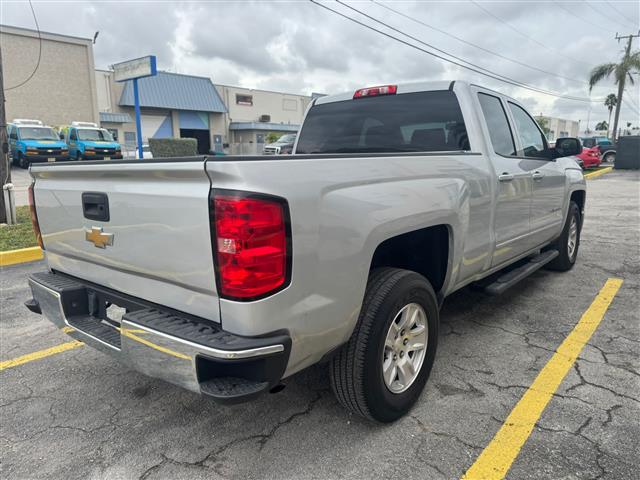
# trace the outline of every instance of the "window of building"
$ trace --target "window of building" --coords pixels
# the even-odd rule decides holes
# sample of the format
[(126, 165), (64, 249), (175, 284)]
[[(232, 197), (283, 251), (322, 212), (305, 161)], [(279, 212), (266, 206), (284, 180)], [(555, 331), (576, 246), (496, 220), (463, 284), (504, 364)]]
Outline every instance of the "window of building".
[(512, 133), (507, 118), (506, 113), (499, 98), (488, 94), (479, 93), (478, 96), (488, 129), (491, 141), (495, 152), (504, 156), (512, 156), (516, 155), (516, 149)]
[(520, 140), (522, 150), (518, 152), (519, 156), (538, 158), (548, 158), (544, 136), (535, 122), (524, 109), (510, 102), (508, 103), (514, 118), (516, 130)]
[(107, 129), (106, 129), (111, 135), (113, 137), (114, 141), (118, 141), (118, 131), (117, 129), (113, 129), (109, 128)]
[(124, 132), (125, 145), (126, 144), (131, 145), (135, 145), (136, 143), (136, 133), (134, 132)]
[(252, 106), (253, 104), (253, 99), (252, 95), (236, 94), (236, 103), (237, 105), (241, 105)]
[(283, 99), (283, 110), (288, 111), (297, 111), (297, 101), (293, 99)]

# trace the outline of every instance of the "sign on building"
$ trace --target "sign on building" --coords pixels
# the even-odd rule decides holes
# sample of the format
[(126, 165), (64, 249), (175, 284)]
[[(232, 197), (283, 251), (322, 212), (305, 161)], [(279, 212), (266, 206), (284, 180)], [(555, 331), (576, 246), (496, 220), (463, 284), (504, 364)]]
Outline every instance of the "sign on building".
[(114, 79), (119, 82), (133, 80), (134, 103), (136, 126), (137, 148), (137, 155), (139, 159), (143, 159), (142, 131), (138, 83), (138, 79), (146, 77), (157, 75), (156, 60), (156, 56), (152, 55), (119, 63), (112, 66), (114, 70)]
[(156, 75), (157, 71), (156, 66), (156, 56), (151, 55), (115, 64), (112, 66), (114, 70), (114, 77), (115, 81), (119, 82)]

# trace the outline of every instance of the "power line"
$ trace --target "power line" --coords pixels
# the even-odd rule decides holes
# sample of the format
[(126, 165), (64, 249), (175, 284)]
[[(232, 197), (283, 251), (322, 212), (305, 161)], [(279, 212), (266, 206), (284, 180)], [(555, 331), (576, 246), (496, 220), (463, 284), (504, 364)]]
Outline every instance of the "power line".
[[(563, 76), (534, 66), (524, 62), (519, 61), (493, 51), (454, 35), (446, 31), (417, 19), (406, 14), (376, 0), (369, 0), (373, 3), (407, 19), (438, 32), (451, 38), (453, 38), (465, 44), (495, 56), (533, 70), (563, 79), (583, 84), (584, 85), (589, 85), (585, 81)], [(598, 86), (601, 88), (606, 88), (602, 86)]]
[(468, 0), (488, 15), (497, 20), (505, 26), (521, 36), (528, 39), (533, 42), (549, 51), (561, 56), (574, 62), (583, 64), (592, 67), (593, 65), (591, 64), (563, 54), (563, 53), (558, 50), (548, 46), (534, 38), (526, 34), (509, 23), (489, 10), (485, 8), (474, 0)]
[[(600, 16), (606, 19), (611, 22), (615, 23), (618, 27), (620, 23), (620, 21), (618, 20), (613, 18), (606, 13), (598, 9), (588, 1), (587, 0), (583, 0), (583, 3)], [(626, 18), (625, 21), (626, 23)]]
[(366, 17), (371, 19), (381, 24), (390, 29), (398, 32), (411, 39), (451, 57), (473, 66), (465, 65), (423, 48), (383, 31), (379, 30), (374, 27), (342, 13), (314, 0), (308, 0), (316, 5), (342, 17), (348, 20), (396, 41), (427, 54), (455, 65), (494, 79), (506, 83), (529, 90), (556, 97), (571, 100), (586, 102), (601, 101), (583, 97), (575, 97), (541, 89), (493, 72), (456, 57), (423, 41), (401, 31), (354, 8), (344, 4), (342, 4)]
[[(614, 4), (606, 0), (603, 1), (624, 18), (626, 23), (631, 26), (633, 22), (631, 22), (626, 19), (627, 15), (616, 7)], [(634, 24), (632, 28), (637, 28), (638, 26)]]
[(39, 67), (41, 61), (42, 49), (42, 38), (37, 19), (32, 2), (28, 0), (31, 10), (37, 31), (39, 39), (39, 46), (38, 59), (35, 67), (31, 74), (22, 82), (14, 86), (4, 89), (5, 92), (11, 90), (16, 89), (24, 85), (31, 80), (36, 73)]
[[(568, 9), (557, 1), (554, 0), (553, 3), (554, 3), (563, 10), (570, 14), (573, 17), (580, 19), (580, 20), (598, 28), (602, 30), (604, 30), (611, 33), (615, 33), (614, 31), (603, 27), (585, 18), (580, 15), (578, 15), (576, 11), (573, 11)], [(589, 4), (585, 2), (588, 6), (590, 6)]]

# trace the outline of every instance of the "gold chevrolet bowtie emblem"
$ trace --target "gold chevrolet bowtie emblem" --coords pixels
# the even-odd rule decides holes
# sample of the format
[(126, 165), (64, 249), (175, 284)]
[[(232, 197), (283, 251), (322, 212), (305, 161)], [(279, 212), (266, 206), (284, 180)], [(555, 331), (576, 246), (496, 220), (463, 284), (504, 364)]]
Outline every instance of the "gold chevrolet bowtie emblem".
[(112, 246), (114, 234), (110, 233), (103, 233), (102, 227), (92, 227), (90, 230), (88, 229), (85, 230), (85, 239), (88, 241), (93, 243), (96, 247), (100, 248), (105, 249), (107, 245)]

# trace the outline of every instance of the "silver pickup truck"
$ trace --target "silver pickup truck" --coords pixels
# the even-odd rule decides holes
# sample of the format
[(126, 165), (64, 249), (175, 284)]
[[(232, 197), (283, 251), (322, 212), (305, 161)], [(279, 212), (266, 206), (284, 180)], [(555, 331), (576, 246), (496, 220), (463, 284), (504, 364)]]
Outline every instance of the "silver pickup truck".
[(535, 121), (517, 101), (481, 87), (458, 81), (381, 86), (316, 99), (308, 109), (292, 156), (220, 156), (123, 161), (93, 161), (31, 166), (33, 182), (30, 192), (34, 225), (50, 269), (29, 277), (33, 298), (25, 303), (30, 310), (41, 313), (73, 337), (118, 358), (136, 370), (228, 403), (247, 400), (261, 393), (281, 389), (283, 379), (318, 362), (328, 363), (332, 387), (340, 403), (353, 412), (386, 423), (406, 414), (422, 392), (435, 358), (441, 305), (449, 294), (471, 283), (497, 295), (542, 266), (565, 272), (576, 262), (585, 204), (585, 181), (578, 165), (568, 157), (582, 150), (578, 138), (559, 139), (552, 150)]

